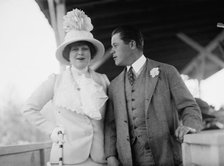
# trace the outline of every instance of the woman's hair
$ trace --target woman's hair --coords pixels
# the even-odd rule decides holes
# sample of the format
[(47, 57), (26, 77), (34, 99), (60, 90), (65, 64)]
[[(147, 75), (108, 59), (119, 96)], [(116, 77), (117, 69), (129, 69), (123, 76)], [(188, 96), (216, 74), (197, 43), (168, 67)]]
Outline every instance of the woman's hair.
[(120, 34), (121, 41), (122, 39), (126, 45), (127, 44), (132, 40), (134, 40), (136, 43), (136, 47), (141, 50), (143, 50), (144, 44), (144, 40), (143, 35), (140, 30), (139, 30), (136, 28), (132, 26), (124, 25), (125, 26), (120, 26), (113, 30), (112, 32), (112, 36), (116, 34)]
[(89, 47), (91, 55), (91, 59), (93, 59), (96, 54), (96, 48), (91, 42), (85, 41), (79, 41), (72, 43), (66, 46), (64, 49), (63, 53), (62, 53), (64, 58), (69, 62), (70, 61), (69, 58), (69, 54), (71, 49), (75, 44), (75, 46), (79, 45), (77, 46), (83, 45), (87, 45)]

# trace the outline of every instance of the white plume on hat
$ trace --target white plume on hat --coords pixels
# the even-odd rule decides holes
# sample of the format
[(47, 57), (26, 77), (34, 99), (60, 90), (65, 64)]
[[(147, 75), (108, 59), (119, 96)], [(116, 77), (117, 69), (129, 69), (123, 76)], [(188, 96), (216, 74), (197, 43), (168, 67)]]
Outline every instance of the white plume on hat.
[(94, 38), (92, 33), (90, 31), (94, 30), (93, 29), (93, 25), (92, 25), (90, 17), (88, 17), (82, 10), (76, 9), (71, 10), (73, 11), (67, 12), (67, 14), (62, 18), (64, 19), (63, 26), (65, 33), (66, 33), (65, 36), (63, 43), (60, 45), (58, 47), (56, 51), (56, 57), (59, 61), (61, 63), (65, 65), (69, 65), (69, 62), (64, 58), (63, 54), (65, 53), (64, 50), (66, 46), (72, 43), (79, 41), (87, 41), (91, 43), (95, 46), (96, 51), (95, 55), (92, 55), (92, 57), (97, 58), (101, 57), (104, 55), (105, 49), (102, 43), (98, 40)]

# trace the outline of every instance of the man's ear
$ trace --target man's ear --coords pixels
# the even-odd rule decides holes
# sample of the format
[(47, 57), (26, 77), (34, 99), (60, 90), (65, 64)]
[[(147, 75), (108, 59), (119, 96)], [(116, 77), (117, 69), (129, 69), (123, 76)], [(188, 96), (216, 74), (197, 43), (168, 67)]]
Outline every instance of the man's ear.
[(129, 43), (130, 48), (132, 49), (136, 48), (136, 42), (133, 40), (132, 39)]

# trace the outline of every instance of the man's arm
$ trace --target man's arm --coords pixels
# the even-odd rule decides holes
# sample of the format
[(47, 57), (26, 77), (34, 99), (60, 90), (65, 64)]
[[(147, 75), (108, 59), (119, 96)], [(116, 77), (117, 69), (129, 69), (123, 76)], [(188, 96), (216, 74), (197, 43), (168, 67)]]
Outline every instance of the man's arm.
[(171, 93), (173, 98), (179, 114), (183, 125), (179, 126), (175, 132), (175, 134), (178, 138), (182, 140), (184, 135), (188, 133), (194, 133), (200, 131), (202, 128), (202, 117), (200, 109), (194, 98), (186, 86), (179, 73), (174, 67), (172, 67), (168, 70), (167, 70), (170, 87)]

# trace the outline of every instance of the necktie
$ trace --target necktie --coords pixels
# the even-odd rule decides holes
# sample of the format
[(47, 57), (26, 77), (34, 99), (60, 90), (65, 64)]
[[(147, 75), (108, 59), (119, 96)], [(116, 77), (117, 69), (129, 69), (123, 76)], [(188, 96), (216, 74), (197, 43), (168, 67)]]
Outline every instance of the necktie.
[(133, 72), (133, 68), (132, 65), (128, 71), (128, 79), (132, 87), (132, 85), (133, 85), (135, 80), (135, 76)]

